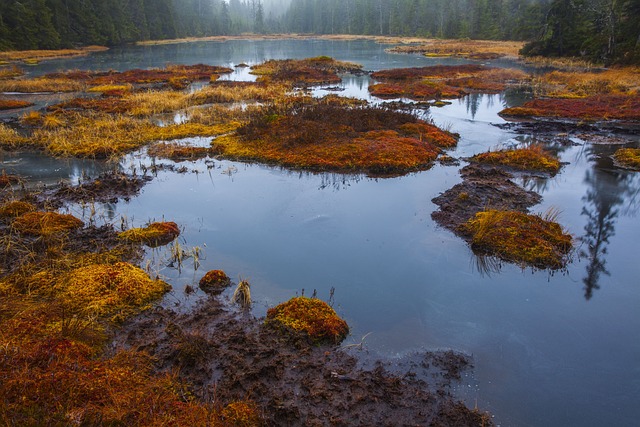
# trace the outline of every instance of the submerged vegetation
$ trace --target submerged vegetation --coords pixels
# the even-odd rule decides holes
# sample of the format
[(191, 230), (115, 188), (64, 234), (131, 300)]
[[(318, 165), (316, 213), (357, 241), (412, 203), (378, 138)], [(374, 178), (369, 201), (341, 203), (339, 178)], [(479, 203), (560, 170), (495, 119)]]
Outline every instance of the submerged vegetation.
[(473, 249), (483, 254), (496, 256), (507, 261), (543, 268), (558, 269), (566, 265), (568, 255), (572, 248), (572, 237), (564, 232), (561, 226), (550, 218), (546, 219), (539, 216), (513, 211), (487, 210), (478, 213), (462, 227), (463, 232), (471, 234), (471, 244)]
[(470, 158), (471, 161), (490, 164), (507, 166), (515, 169), (527, 171), (540, 171), (554, 174), (558, 172), (561, 166), (558, 159), (548, 152), (544, 151), (542, 147), (537, 145), (529, 146), (529, 147), (486, 152), (478, 154)]
[(305, 334), (315, 343), (323, 343), (338, 344), (349, 334), (349, 328), (346, 322), (337, 315), (333, 308), (323, 301), (315, 298), (302, 297), (295, 297), (268, 310), (265, 322), (272, 325)]

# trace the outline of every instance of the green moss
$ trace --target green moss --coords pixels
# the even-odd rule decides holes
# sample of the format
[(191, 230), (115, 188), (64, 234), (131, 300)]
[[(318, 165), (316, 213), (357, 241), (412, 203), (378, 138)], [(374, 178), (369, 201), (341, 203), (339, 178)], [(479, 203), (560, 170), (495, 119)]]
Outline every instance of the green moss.
[(266, 321), (267, 324), (273, 324), (299, 332), (307, 334), (314, 343), (321, 343), (325, 342), (337, 344), (341, 342), (348, 334), (349, 328), (346, 322), (338, 316), (334, 310), (326, 303), (318, 299), (303, 297), (295, 297), (284, 303), (278, 305), (268, 310)]
[(470, 234), (473, 248), (489, 255), (494, 255), (507, 261), (542, 268), (558, 269), (566, 265), (568, 255), (572, 248), (572, 237), (564, 232), (560, 225), (552, 221), (546, 220), (538, 215), (532, 215), (514, 211), (487, 210), (478, 213), (466, 223), (462, 225), (462, 231)]

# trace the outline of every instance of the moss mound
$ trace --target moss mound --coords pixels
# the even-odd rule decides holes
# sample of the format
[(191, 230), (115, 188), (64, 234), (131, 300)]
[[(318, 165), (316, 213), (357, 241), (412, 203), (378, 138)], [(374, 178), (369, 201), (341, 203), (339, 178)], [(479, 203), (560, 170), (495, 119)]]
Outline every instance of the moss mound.
[(80, 228), (84, 225), (81, 220), (69, 214), (61, 214), (54, 212), (46, 212), (39, 211), (35, 212), (28, 212), (16, 218), (13, 223), (14, 228), (23, 235), (46, 236), (68, 232), (74, 229)]
[(515, 211), (486, 210), (478, 213), (461, 227), (463, 231), (471, 235), (472, 248), (488, 255), (494, 255), (507, 261), (542, 268), (559, 269), (566, 265), (568, 255), (572, 248), (572, 238), (569, 234), (565, 234), (561, 226), (555, 222), (544, 219), (538, 215), (533, 215)]
[(208, 293), (218, 293), (222, 292), (225, 288), (229, 286), (231, 282), (229, 278), (224, 271), (220, 270), (210, 270), (200, 279), (199, 283), (199, 287), (204, 291)]
[(349, 328), (346, 322), (338, 316), (331, 306), (317, 298), (295, 297), (287, 301), (267, 310), (266, 324), (273, 324), (299, 332), (307, 334), (314, 343), (340, 343), (348, 334)]
[(614, 155), (614, 158), (617, 164), (623, 167), (636, 170), (640, 170), (640, 149), (636, 148), (623, 148), (617, 150)]
[(5, 218), (10, 217), (17, 217), (36, 210), (36, 207), (30, 203), (21, 201), (10, 201), (0, 206), (0, 216)]
[(102, 317), (109, 317), (114, 321), (120, 321), (133, 313), (147, 308), (151, 302), (159, 298), (170, 289), (170, 285), (160, 280), (152, 280), (142, 269), (126, 262), (119, 262), (114, 264), (95, 264), (81, 267), (71, 271), (60, 279), (55, 286), (62, 300), (74, 311), (88, 313)]
[(156, 247), (165, 245), (169, 243), (179, 236), (180, 232), (178, 225), (174, 222), (153, 222), (146, 227), (138, 228), (133, 228), (123, 232), (117, 236), (121, 239), (136, 243), (141, 243), (151, 247)]
[(561, 166), (559, 160), (549, 153), (545, 151), (539, 146), (531, 146), (524, 148), (503, 150), (478, 154), (470, 158), (471, 161), (483, 163), (507, 166), (515, 169), (529, 171), (541, 171), (553, 174), (557, 173)]

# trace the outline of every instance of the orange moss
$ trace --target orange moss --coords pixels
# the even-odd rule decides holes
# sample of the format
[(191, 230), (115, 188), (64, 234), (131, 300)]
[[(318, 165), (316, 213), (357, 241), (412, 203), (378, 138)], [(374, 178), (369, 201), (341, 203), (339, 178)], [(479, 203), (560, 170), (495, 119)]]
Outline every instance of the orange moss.
[(356, 64), (334, 60), (335, 59), (325, 56), (318, 57), (296, 60), (291, 59), (281, 60), (269, 60), (261, 64), (252, 67), (251, 73), (258, 75), (258, 82), (288, 82), (297, 85), (314, 85), (328, 83), (339, 83), (341, 80), (337, 73), (356, 72), (361, 72), (361, 66)]
[(535, 99), (526, 103), (520, 107), (513, 107), (502, 110), (499, 114), (504, 117), (538, 117), (579, 120), (591, 120), (595, 121), (602, 120), (613, 120), (640, 121), (640, 95), (602, 95), (575, 99)]
[(26, 235), (44, 236), (48, 236), (56, 234), (66, 233), (75, 229), (80, 228), (84, 225), (82, 221), (70, 214), (60, 214), (56, 212), (44, 212), (38, 211), (36, 212), (28, 212), (16, 218), (13, 223), (13, 227), (19, 232)]
[(25, 101), (15, 100), (4, 100), (0, 99), (0, 111), (3, 110), (16, 109), (25, 108), (34, 105), (33, 103)]
[(220, 270), (210, 270), (201, 278), (199, 282), (199, 286), (202, 290), (206, 292), (217, 293), (222, 292), (225, 288), (229, 286), (231, 282), (229, 278), (224, 271)]
[(461, 226), (462, 230), (471, 235), (472, 248), (487, 254), (496, 256), (507, 261), (542, 268), (558, 269), (566, 265), (568, 255), (572, 248), (572, 236), (564, 233), (560, 225), (550, 220), (546, 220), (537, 215), (532, 215), (514, 211), (487, 210), (478, 213), (466, 223)]
[(323, 343), (323, 342), (336, 344), (340, 343), (349, 333), (349, 328), (346, 322), (338, 316), (334, 310), (326, 303), (316, 298), (298, 297), (294, 297), (288, 301), (280, 304), (268, 310), (265, 322), (271, 324), (307, 334), (315, 343)]
[(614, 155), (614, 159), (619, 165), (627, 168), (636, 170), (640, 170), (640, 149), (636, 148), (621, 148), (616, 151)]
[[(247, 160), (254, 160), (297, 168), (359, 172), (379, 175), (403, 173), (428, 167), (435, 159), (440, 151), (438, 144), (449, 146), (454, 144), (455, 136), (418, 120), (412, 115), (374, 107), (348, 108), (343, 106), (315, 104), (311, 105), (297, 105), (281, 113), (267, 113), (254, 118), (251, 122), (238, 130), (238, 134), (218, 137), (211, 143), (215, 150), (226, 157)], [(401, 126), (409, 123), (422, 123), (422, 131), (404, 131)]]
[[(36, 207), (30, 203), (21, 201), (13, 200), (15, 201), (10, 201), (0, 206), (0, 216), (5, 218), (10, 217), (17, 217), (27, 213), (35, 211)], [(0, 179), (0, 187), (1, 185), (1, 181)]]
[(497, 164), (512, 167), (519, 170), (536, 171), (542, 171), (554, 174), (558, 172), (561, 166), (559, 160), (554, 156), (547, 152), (540, 146), (535, 145), (523, 148), (502, 150), (493, 152), (487, 152), (478, 154), (470, 158), (470, 160), (482, 163)]
[(179, 236), (180, 232), (178, 225), (174, 222), (154, 222), (143, 228), (133, 228), (120, 233), (118, 237), (124, 240), (137, 243), (142, 243), (150, 247), (156, 247), (165, 245), (169, 243)]

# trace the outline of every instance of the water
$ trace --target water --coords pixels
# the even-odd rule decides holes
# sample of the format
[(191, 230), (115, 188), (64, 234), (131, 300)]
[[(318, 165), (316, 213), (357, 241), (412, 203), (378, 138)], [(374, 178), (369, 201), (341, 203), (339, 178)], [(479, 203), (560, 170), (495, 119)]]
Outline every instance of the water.
[[(242, 278), (251, 281), (256, 315), (264, 315), (266, 308), (303, 292), (326, 299), (335, 287), (335, 307), (351, 326), (350, 342), (359, 342), (366, 333), (365, 348), (391, 359), (423, 349), (452, 348), (472, 355), (476, 367), (457, 392), (471, 404), (491, 411), (501, 426), (635, 426), (640, 413), (637, 397), (640, 393), (640, 313), (639, 265), (637, 258), (640, 229), (638, 222), (640, 174), (615, 168), (609, 158), (615, 148), (575, 139), (576, 145), (559, 147), (561, 160), (568, 163), (554, 179), (521, 181), (545, 198), (533, 211), (544, 212), (552, 206), (561, 210), (559, 220), (576, 238), (576, 257), (565, 273), (536, 272), (506, 264), (498, 271), (487, 270), (460, 239), (430, 220), (436, 207), (430, 200), (459, 182), (458, 167), (437, 165), (427, 171), (389, 179), (293, 172), (260, 165), (225, 161), (184, 163), (187, 173), (161, 172), (132, 201), (97, 207), (98, 219), (119, 224), (121, 216), (136, 227), (150, 220), (173, 220), (185, 228), (178, 242), (186, 249), (197, 247), (203, 251), (198, 270), (189, 258), (180, 271), (162, 266), (168, 256), (166, 248), (149, 251), (148, 260), (175, 286), (165, 303), (187, 308), (195, 299), (184, 295), (184, 286), (196, 283), (208, 269), (222, 268), (235, 280)], [(259, 62), (263, 59), (327, 55), (364, 64), (364, 69), (417, 66), (453, 61), (383, 53), (384, 46), (364, 41), (235, 41), (231, 42), (123, 48), (91, 57), (45, 63), (30, 71), (34, 74), (69, 68), (122, 69), (180, 63), (204, 63), (224, 65)], [(461, 140), (451, 156), (464, 157), (493, 148), (518, 144), (537, 136), (521, 136), (494, 126), (504, 122), (496, 112), (522, 101), (518, 93), (470, 96), (429, 112), (435, 122), (461, 134)], [(49, 182), (64, 178), (76, 180), (83, 170), (92, 176), (108, 165), (74, 160), (54, 161), (42, 156), (3, 155), (3, 167), (12, 173), (25, 171), (35, 181)], [(368, 78), (347, 78), (342, 95), (367, 97)], [(130, 171), (150, 162), (142, 152), (127, 157), (120, 166)], [(81, 207), (71, 207), (73, 213), (82, 214)], [(629, 136), (628, 144), (639, 143)]]

